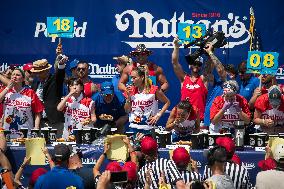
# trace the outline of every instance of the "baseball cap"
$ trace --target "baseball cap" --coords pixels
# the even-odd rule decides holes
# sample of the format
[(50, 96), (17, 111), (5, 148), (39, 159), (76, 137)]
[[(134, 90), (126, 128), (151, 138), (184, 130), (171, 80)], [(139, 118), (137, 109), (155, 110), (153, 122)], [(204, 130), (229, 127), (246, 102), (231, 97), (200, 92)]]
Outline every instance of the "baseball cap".
[(281, 101), (281, 92), (280, 88), (276, 85), (274, 85), (270, 87), (268, 91), (269, 102), (272, 106), (276, 106), (280, 105)]
[(48, 172), (46, 169), (42, 168), (37, 168), (39, 169), (34, 170), (31, 175), (29, 182), (29, 185), (34, 186), (38, 178), (42, 175)]
[(173, 154), (172, 158), (175, 163), (179, 165), (186, 165), (188, 164), (190, 160), (190, 156), (188, 152), (185, 148), (181, 147), (176, 148), (173, 152)]
[(141, 149), (142, 153), (144, 153), (146, 155), (151, 155), (154, 153), (152, 152), (157, 152), (158, 144), (157, 146), (157, 142), (151, 137), (147, 136), (143, 138), (141, 142)]
[(121, 166), (117, 161), (113, 161), (113, 162), (108, 163), (106, 167), (106, 170), (109, 170), (111, 172), (117, 172), (122, 171), (122, 167)]
[(233, 140), (231, 138), (227, 137), (218, 137), (216, 140), (216, 144), (219, 146), (221, 146), (225, 148), (227, 152), (233, 154), (235, 151), (235, 144)]
[(75, 59), (74, 60), (70, 62), (69, 67), (70, 70), (76, 68), (79, 61), (80, 60)]
[(233, 154), (233, 157), (231, 159), (232, 162), (236, 164), (241, 165), (241, 160), (239, 156), (235, 154)]
[(137, 179), (137, 165), (133, 162), (127, 162), (123, 165), (122, 170), (127, 171), (128, 179), (130, 181), (136, 181)]
[(258, 167), (263, 171), (275, 169), (277, 166), (277, 165), (276, 161), (272, 158), (267, 158), (266, 160), (262, 160), (258, 162)]
[(54, 157), (55, 161), (63, 161), (68, 160), (72, 152), (72, 148), (70, 146), (63, 144), (57, 144), (54, 148)]
[(114, 87), (112, 83), (107, 81), (106, 81), (102, 83), (101, 86), (101, 92), (103, 95), (112, 94), (114, 93)]
[(30, 71), (32, 69), (33, 65), (32, 63), (27, 63), (23, 65), (23, 70), (26, 71)]

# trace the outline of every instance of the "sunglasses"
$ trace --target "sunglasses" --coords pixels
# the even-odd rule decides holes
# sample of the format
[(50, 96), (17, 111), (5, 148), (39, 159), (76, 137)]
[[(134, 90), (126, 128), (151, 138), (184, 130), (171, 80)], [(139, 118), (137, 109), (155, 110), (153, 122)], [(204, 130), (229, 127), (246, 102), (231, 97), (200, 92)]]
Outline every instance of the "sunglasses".
[(78, 71), (82, 70), (85, 71), (87, 69), (85, 68), (77, 68)]

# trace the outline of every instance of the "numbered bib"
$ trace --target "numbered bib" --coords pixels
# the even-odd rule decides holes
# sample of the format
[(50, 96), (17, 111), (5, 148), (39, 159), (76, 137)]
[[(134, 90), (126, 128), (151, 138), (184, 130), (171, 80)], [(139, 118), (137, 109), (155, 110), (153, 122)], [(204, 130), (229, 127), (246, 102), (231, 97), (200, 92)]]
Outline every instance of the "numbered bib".
[(278, 61), (279, 53), (275, 52), (266, 52), (254, 51), (250, 51), (248, 52), (247, 67), (247, 73), (251, 73), (266, 74), (274, 75), (277, 73), (278, 67)]
[(179, 39), (182, 41), (179, 43), (185, 44), (196, 40), (204, 36), (206, 32), (206, 26), (203, 24), (195, 24), (179, 23), (178, 26), (178, 30), (177, 35), (178, 33)]
[(74, 17), (47, 17), (47, 32), (49, 37), (60, 37), (73, 38), (74, 28)]

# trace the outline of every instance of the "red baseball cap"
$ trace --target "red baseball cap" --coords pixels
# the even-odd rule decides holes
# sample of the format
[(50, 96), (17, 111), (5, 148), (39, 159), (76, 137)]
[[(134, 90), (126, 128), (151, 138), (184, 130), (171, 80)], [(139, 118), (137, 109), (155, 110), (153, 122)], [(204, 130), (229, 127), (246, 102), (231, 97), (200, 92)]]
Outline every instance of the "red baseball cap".
[(39, 169), (34, 170), (31, 175), (29, 182), (29, 185), (34, 186), (38, 178), (42, 175), (48, 172), (46, 169), (42, 168), (37, 168)]
[(151, 137), (147, 136), (143, 138), (141, 142), (141, 149), (142, 153), (146, 154), (144, 155), (150, 155), (154, 153), (152, 152), (157, 152), (158, 146), (156, 140), (155, 140)]
[(23, 65), (23, 70), (26, 71), (30, 71), (32, 69), (33, 65), (32, 63), (27, 63)]
[(263, 171), (274, 169), (275, 169), (277, 165), (275, 160), (272, 158), (267, 158), (269, 159), (259, 161), (258, 163), (258, 167)]
[(175, 163), (179, 165), (186, 165), (188, 164), (190, 160), (190, 156), (188, 151), (184, 148), (183, 147), (179, 147), (177, 148), (173, 151), (173, 155), (172, 158)]
[(127, 171), (128, 179), (130, 181), (135, 182), (137, 179), (137, 165), (133, 162), (126, 162), (122, 168), (122, 170)]
[(117, 161), (113, 161), (113, 162), (108, 163), (106, 167), (106, 170), (109, 170), (111, 172), (117, 172), (122, 171), (122, 167), (121, 166)]
[(239, 165), (241, 165), (241, 160), (239, 156), (235, 154), (233, 154), (233, 156), (231, 160), (233, 162)]
[(233, 154), (235, 151), (235, 145), (234, 141), (231, 138), (227, 137), (218, 137), (216, 140), (216, 144), (219, 146), (221, 146), (225, 148), (227, 152), (228, 153), (229, 153)]

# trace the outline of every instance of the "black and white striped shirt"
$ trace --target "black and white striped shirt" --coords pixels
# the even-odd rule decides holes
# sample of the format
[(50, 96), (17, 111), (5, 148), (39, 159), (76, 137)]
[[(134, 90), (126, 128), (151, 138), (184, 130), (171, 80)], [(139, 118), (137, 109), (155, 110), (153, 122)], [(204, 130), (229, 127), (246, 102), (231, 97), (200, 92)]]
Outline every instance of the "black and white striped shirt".
[(161, 175), (161, 172), (164, 171), (166, 180), (165, 179), (166, 183), (170, 184), (172, 188), (173, 188), (176, 182), (183, 179), (182, 178), (181, 175), (176, 166), (174, 162), (171, 160), (166, 159), (162, 158), (159, 158), (154, 161), (150, 162), (146, 162), (146, 164), (139, 170), (138, 175), (138, 184), (139, 188), (144, 188), (146, 180), (146, 172), (148, 169), (152, 169), (152, 172), (150, 173), (152, 182), (150, 188), (153, 189), (159, 188), (159, 179)]
[[(227, 162), (225, 165), (225, 173), (229, 175), (231, 178), (233, 182), (236, 189), (247, 189), (252, 188), (252, 185), (250, 181), (249, 174), (246, 168), (243, 167), (237, 164), (231, 162)], [(210, 168), (206, 165), (204, 171), (203, 178), (204, 180), (212, 176), (212, 172)]]
[(202, 177), (200, 173), (195, 172), (191, 171), (193, 172), (186, 170), (179, 170), (182, 177), (186, 184), (191, 182), (192, 181), (197, 181), (195, 180), (201, 181), (202, 179)]

